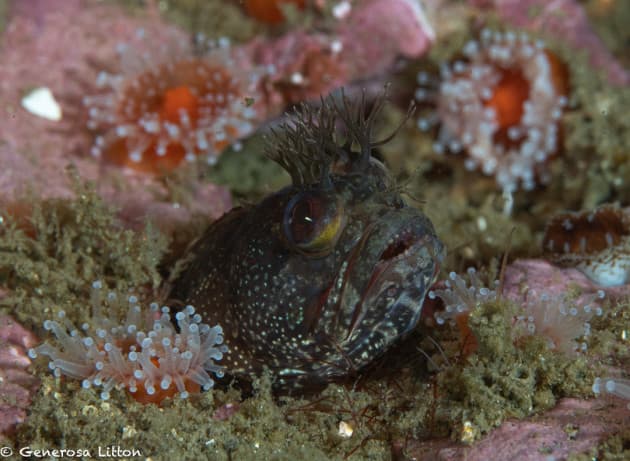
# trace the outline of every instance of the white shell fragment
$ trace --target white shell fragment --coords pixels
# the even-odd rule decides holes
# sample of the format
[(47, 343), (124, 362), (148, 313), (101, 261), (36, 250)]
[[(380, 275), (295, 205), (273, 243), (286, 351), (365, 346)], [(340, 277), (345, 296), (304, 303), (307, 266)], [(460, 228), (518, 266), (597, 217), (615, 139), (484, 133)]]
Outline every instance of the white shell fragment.
[(342, 1), (334, 5), (332, 9), (332, 13), (335, 18), (339, 20), (343, 19), (348, 16), (351, 11), (352, 7), (349, 1)]
[(31, 91), (21, 99), (21, 106), (30, 113), (42, 118), (53, 121), (59, 121), (62, 117), (62, 111), (60, 106), (54, 97), (50, 89), (46, 87), (40, 87)]
[(352, 437), (354, 429), (353, 429), (352, 425), (345, 421), (341, 421), (339, 424), (338, 433), (339, 436), (343, 438), (348, 438)]

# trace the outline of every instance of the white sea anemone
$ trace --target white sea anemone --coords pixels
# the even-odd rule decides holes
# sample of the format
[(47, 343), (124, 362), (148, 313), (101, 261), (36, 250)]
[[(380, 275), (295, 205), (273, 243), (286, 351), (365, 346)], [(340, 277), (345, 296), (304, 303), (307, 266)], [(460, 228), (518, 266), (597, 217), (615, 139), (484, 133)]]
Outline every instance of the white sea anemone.
[[(471, 311), (477, 306), (483, 303), (495, 300), (497, 296), (496, 290), (484, 286), (474, 267), (467, 268), (468, 282), (466, 279), (454, 272), (449, 273), (449, 279), (444, 282), (446, 289), (436, 289), (429, 291), (428, 295), (430, 299), (441, 298), (445, 306), (444, 311), (437, 312), (434, 314), (436, 321), (439, 325), (452, 321), (458, 316)], [(498, 280), (494, 282), (495, 288), (498, 284)]]
[(201, 316), (196, 314), (193, 306), (188, 306), (174, 315), (177, 326), (172, 322), (170, 307), (152, 303), (148, 310), (142, 310), (135, 296), (127, 296), (128, 309), (126, 319), (121, 323), (102, 316), (105, 307), (114, 312), (121, 302), (119, 295), (112, 291), (102, 300), (102, 283), (96, 280), (92, 285), (92, 316), (91, 325), (83, 324), (80, 329), (67, 319), (64, 311), (58, 312), (58, 320), (46, 320), (43, 327), (55, 335), (59, 347), (46, 343), (28, 351), (31, 358), (43, 355), (50, 357), (49, 367), (57, 377), (64, 375), (81, 380), (84, 388), (101, 387), (100, 398), (109, 399), (112, 388), (126, 388), (138, 401), (159, 403), (163, 398), (178, 394), (185, 399), (191, 391), (208, 390), (215, 384), (210, 373), (220, 378), (224, 372), (222, 367), (216, 364), (228, 349), (223, 343), (222, 328), (218, 325), (211, 327), (201, 322)]
[[(621, 378), (603, 378), (597, 377), (594, 382), (592, 388), (593, 392), (597, 395), (599, 395), (603, 392), (619, 397), (626, 400), (630, 401), (630, 380)], [(630, 409), (630, 403), (626, 406)]]
[(547, 339), (550, 348), (567, 353), (573, 353), (579, 351), (585, 352), (587, 348), (586, 338), (591, 335), (591, 318), (603, 315), (603, 309), (597, 302), (603, 299), (606, 295), (600, 290), (595, 293), (584, 295), (576, 299), (570, 299), (565, 293), (553, 296), (546, 293), (538, 294), (534, 292), (530, 293), (527, 301), (522, 308), (524, 313), (516, 317), (515, 331), (527, 334), (537, 334)]

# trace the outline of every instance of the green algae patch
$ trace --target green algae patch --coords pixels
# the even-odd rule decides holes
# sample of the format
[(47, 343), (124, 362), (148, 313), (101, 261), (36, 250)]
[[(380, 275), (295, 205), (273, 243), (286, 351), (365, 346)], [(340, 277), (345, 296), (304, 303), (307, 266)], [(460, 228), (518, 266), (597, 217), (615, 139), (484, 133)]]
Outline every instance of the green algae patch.
[(0, 0), (0, 33), (4, 32), (5, 28), (6, 28), (8, 18), (9, 2), (8, 0)]
[[(630, 99), (630, 87), (611, 84), (601, 69), (594, 69), (585, 50), (579, 50), (556, 38), (547, 37), (542, 34), (543, 39), (567, 66), (569, 78), (569, 101), (562, 117), (562, 148), (552, 165), (553, 180), (551, 189), (556, 197), (561, 197), (565, 208), (591, 208), (600, 203), (618, 200), (627, 202), (630, 195), (630, 189), (623, 182), (622, 178), (626, 177), (630, 143), (630, 122), (625, 115)], [(623, 47), (624, 42), (616, 42)]]
[(589, 0), (585, 5), (591, 22), (598, 35), (605, 44), (607, 49), (611, 51), (615, 56), (627, 69), (630, 64), (630, 58), (627, 52), (627, 44), (630, 43), (630, 29), (627, 27), (630, 22), (630, 3), (621, 1), (611, 1)]
[[(356, 434), (349, 440), (338, 435), (339, 417), (352, 418), (343, 412), (347, 406), (315, 413), (301, 407), (302, 401), (286, 398), (280, 406), (271, 395), (269, 382), (263, 379), (254, 396), (241, 401), (240, 394), (232, 390), (225, 392), (216, 390), (184, 400), (165, 400), (162, 406), (138, 404), (123, 392), (113, 392), (111, 401), (103, 401), (91, 390), (81, 389), (77, 382), (60, 380), (45, 376), (39, 393), (33, 404), (31, 417), (20, 428), (17, 439), (18, 446), (28, 446), (33, 449), (82, 448), (94, 453), (101, 447), (118, 446), (122, 448), (139, 450), (142, 457), (157, 460), (177, 459), (256, 460), (262, 459), (277, 460), (307, 459), (312, 460), (341, 460), (352, 451), (355, 455), (352, 459), (387, 459), (389, 447), (371, 432), (363, 439), (364, 434), (359, 423)], [(228, 404), (237, 406), (237, 411), (226, 420), (220, 420), (212, 415)], [(351, 398), (356, 398), (356, 404), (364, 405), (363, 397), (375, 405), (374, 397), (355, 395), (351, 392)], [(333, 388), (330, 395), (340, 390)], [(332, 404), (340, 403), (338, 398)]]
[(473, 442), (510, 417), (521, 418), (549, 409), (554, 406), (558, 398), (565, 396), (590, 396), (590, 386), (595, 376), (586, 357), (571, 357), (549, 349), (545, 339), (534, 335), (515, 339), (512, 322), (517, 308), (504, 299), (481, 304), (472, 311), (468, 319), (468, 326), (474, 336), (477, 348), (473, 355), (461, 357), (437, 374), (437, 419), (442, 421), (452, 430), (451, 437), (464, 442)]
[(247, 201), (258, 201), (263, 197), (286, 186), (290, 183), (290, 177), (279, 165), (264, 155), (266, 141), (262, 135), (255, 135), (243, 142), (240, 150), (230, 149), (220, 156), (218, 162), (212, 169), (207, 171), (206, 180), (216, 184), (227, 186), (236, 198)]
[(578, 72), (575, 78), (581, 80), (575, 91), (575, 97), (582, 110), (567, 115), (565, 122), (567, 129), (566, 146), (571, 155), (594, 160), (595, 169), (590, 172), (587, 193), (595, 196), (590, 202), (601, 201), (611, 194), (615, 194), (621, 200), (627, 202), (630, 195), (630, 189), (625, 179), (630, 173), (629, 167), (630, 161), (630, 122), (627, 116), (627, 108), (630, 103), (630, 88), (613, 88), (602, 84), (590, 74), (582, 74)]
[(369, 382), (352, 389), (336, 384), (331, 384), (319, 394), (299, 400), (291, 399), (283, 399), (283, 407), (289, 421), (294, 425), (317, 436), (322, 446), (327, 447), (328, 455), (354, 459), (389, 459), (392, 447), (396, 442), (426, 435), (428, 431), (426, 424), (430, 417), (430, 400), (427, 386), (402, 374), (394, 383), (380, 382)]
[(168, 246), (168, 239), (149, 223), (141, 233), (125, 229), (118, 223), (113, 211), (96, 193), (91, 185), (82, 183), (75, 178), (74, 189), (76, 200), (56, 200), (33, 203), (30, 216), (27, 220), (17, 221), (4, 212), (0, 228), (0, 284), (10, 290), (10, 294), (0, 300), (0, 308), (16, 315), (20, 321), (38, 325), (60, 306), (75, 320), (85, 321), (90, 312), (85, 307), (85, 302), (76, 302), (80, 298), (87, 299), (87, 293), (92, 281), (99, 279), (120, 290), (145, 286), (156, 288), (161, 281), (158, 266)]
[(159, 3), (160, 11), (164, 17), (193, 34), (199, 34), (214, 39), (227, 37), (236, 42), (245, 42), (266, 35), (277, 35), (295, 28), (308, 29), (321, 22), (332, 23), (332, 7), (328, 6), (322, 13), (309, 6), (303, 10), (290, 3), (279, 4), (285, 18), (281, 24), (269, 25), (250, 16), (246, 12), (242, 3), (223, 0), (164, 0)]
[(215, 40), (221, 37), (229, 37), (238, 42), (248, 41), (264, 30), (262, 26), (246, 15), (240, 7), (233, 2), (200, 0), (163, 0), (159, 5), (161, 14), (170, 21), (182, 27), (193, 34), (200, 33)]
[(598, 358), (601, 364), (605, 366), (618, 367), (627, 367), (630, 363), (630, 348), (628, 343), (630, 342), (630, 298), (609, 302), (602, 317), (596, 319), (592, 322), (593, 332), (589, 347), (590, 354)]

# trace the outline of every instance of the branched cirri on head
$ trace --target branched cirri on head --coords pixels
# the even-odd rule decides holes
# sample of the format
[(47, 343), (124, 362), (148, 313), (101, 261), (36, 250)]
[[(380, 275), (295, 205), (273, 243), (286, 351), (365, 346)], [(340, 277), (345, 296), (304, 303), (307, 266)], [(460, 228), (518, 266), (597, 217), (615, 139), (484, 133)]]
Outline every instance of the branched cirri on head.
[(405, 204), (393, 179), (382, 164), (371, 156), (374, 147), (387, 141), (376, 142), (371, 139), (375, 119), (384, 103), (384, 96), (377, 99), (368, 112), (365, 95), (355, 104), (342, 94), (340, 101), (328, 96), (317, 106), (302, 105), (296, 110), (294, 118), (269, 136), (268, 155), (286, 169), (292, 177), (293, 184), (269, 196), (256, 205), (234, 209), (209, 227), (205, 234), (190, 248), (185, 269), (174, 279), (171, 298), (197, 306), (205, 322), (222, 324), (228, 351), (222, 361), (230, 375), (245, 377), (260, 373), (266, 366), (273, 373), (277, 387), (286, 388), (327, 382), (351, 374), (381, 355), (388, 347), (415, 327), (419, 319), (425, 294), (435, 278), (444, 255), (444, 248), (427, 217), (420, 211)]

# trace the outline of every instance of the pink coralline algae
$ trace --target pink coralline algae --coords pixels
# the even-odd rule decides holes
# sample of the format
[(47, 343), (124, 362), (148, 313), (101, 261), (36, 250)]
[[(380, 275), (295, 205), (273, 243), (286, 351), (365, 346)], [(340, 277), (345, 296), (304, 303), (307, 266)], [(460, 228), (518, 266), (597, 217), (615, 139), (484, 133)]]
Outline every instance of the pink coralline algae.
[[(151, 14), (130, 16), (110, 4), (69, 0), (61, 2), (35, 1), (14, 2), (13, 15), (0, 39), (0, 97), (6, 104), (7, 115), (0, 126), (0, 203), (4, 206), (19, 204), (25, 195), (31, 194), (40, 199), (70, 198), (74, 197), (73, 180), (64, 167), (73, 164), (80, 178), (95, 182), (99, 193), (107, 202), (121, 209), (124, 224), (140, 228), (149, 217), (163, 230), (168, 231), (195, 215), (217, 218), (232, 206), (227, 189), (211, 184), (194, 182), (187, 184), (190, 194), (182, 197), (191, 200), (174, 203), (170, 190), (163, 183), (148, 175), (127, 175), (122, 182), (116, 171), (107, 171), (88, 154), (92, 140), (84, 126), (87, 120), (78, 118), (82, 96), (93, 91), (101, 63), (117, 63), (116, 48), (121, 42), (139, 44), (133, 49), (141, 54), (145, 51), (137, 37), (139, 29), (152, 38), (153, 43), (185, 42), (186, 34)], [(35, 116), (21, 107), (20, 99), (32, 87), (47, 87), (62, 105), (63, 118), (59, 123)]]
[(314, 99), (352, 81), (375, 78), (391, 68), (398, 57), (417, 58), (427, 52), (435, 39), (435, 33), (419, 2), (415, 0), (366, 0), (349, 6), (347, 12), (339, 17), (331, 31), (324, 33), (301, 30), (296, 30), (276, 39), (257, 39), (245, 46), (256, 64), (273, 68), (275, 72), (267, 79), (265, 91), (270, 107), (276, 111), (286, 106), (307, 99)]
[(37, 340), (33, 334), (24, 328), (12, 318), (7, 316), (0, 316), (0, 441), (14, 430), (15, 426), (25, 421), (27, 409), (31, 402), (32, 397), (39, 386), (39, 380), (26, 371), (32, 362), (27, 354), (27, 350), (35, 345)]
[[(603, 405), (595, 400), (562, 399), (556, 407), (549, 412), (521, 420), (509, 420), (489, 433), (484, 439), (472, 445), (459, 444), (449, 441), (410, 442), (406, 450), (409, 457), (421, 461), (477, 461), (500, 460), (529, 461), (543, 461), (567, 459), (572, 454), (580, 454), (588, 450), (627, 427), (628, 410), (620, 406), (613, 408), (608, 405)], [(569, 425), (580, 427), (575, 437), (568, 437), (566, 430)]]
[(341, 43), (333, 36), (312, 33), (298, 30), (274, 40), (259, 38), (250, 43), (245, 45), (255, 62), (273, 70), (264, 81), (265, 85), (264, 91), (270, 111), (277, 113), (289, 104), (305, 100), (318, 98), (321, 94), (325, 94), (349, 81), (351, 77), (347, 64), (340, 55)]
[(570, 285), (584, 293), (596, 293), (600, 290), (604, 291), (606, 298), (610, 300), (619, 300), (630, 296), (630, 285), (624, 285), (603, 287), (591, 280), (580, 271), (574, 268), (562, 268), (542, 259), (521, 259), (513, 262), (506, 267), (503, 282), (503, 295), (512, 300), (522, 300), (528, 291), (544, 292), (553, 297), (562, 296)]
[(398, 55), (410, 59), (419, 57), (429, 50), (435, 39), (435, 32), (423, 9), (421, 2), (417, 0), (367, 0), (362, 2), (356, 2), (356, 6), (340, 24), (338, 32), (342, 46), (341, 56), (350, 64), (352, 78), (360, 78), (381, 73), (389, 69)]
[(501, 18), (514, 26), (527, 29), (531, 31), (549, 35), (568, 44), (576, 50), (586, 50), (593, 68), (602, 70), (607, 76), (611, 83), (622, 86), (630, 84), (630, 72), (617, 61), (606, 48), (603, 42), (595, 32), (582, 5), (576, 0), (468, 0), (473, 5), (494, 9)]

